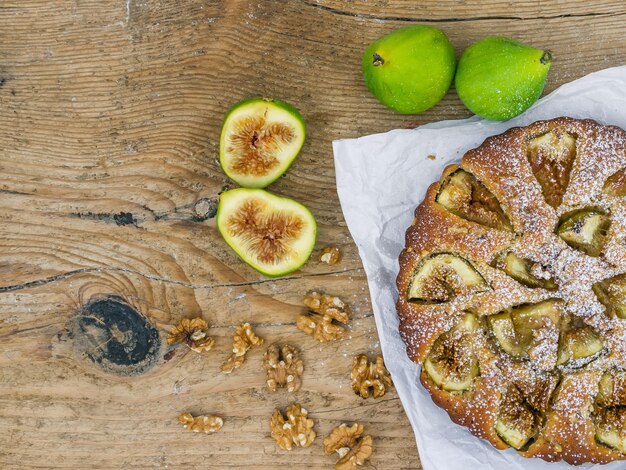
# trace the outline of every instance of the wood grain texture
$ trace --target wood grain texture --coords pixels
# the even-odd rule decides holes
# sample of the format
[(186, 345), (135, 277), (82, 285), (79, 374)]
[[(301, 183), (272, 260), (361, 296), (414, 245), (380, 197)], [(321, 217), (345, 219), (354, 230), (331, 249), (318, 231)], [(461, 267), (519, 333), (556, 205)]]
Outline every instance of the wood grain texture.
[[(4, 0), (0, 8), (0, 349), (0, 468), (269, 468), (290, 467), (329, 468), (335, 459), (323, 455), (321, 440), (339, 422), (359, 420), (374, 437), (375, 452), (369, 468), (420, 468), (412, 432), (394, 389), (379, 401), (363, 401), (351, 392), (349, 374), (352, 356), (364, 352), (373, 355), (379, 348), (362, 266), (344, 223), (335, 192), (331, 140), (469, 115), (453, 92), (434, 108), (418, 116), (401, 116), (383, 108), (366, 90), (360, 75), (360, 56), (366, 45), (389, 30), (415, 22), (435, 23), (447, 33), (459, 52), (473, 41), (490, 34), (505, 34), (551, 50), (556, 58), (546, 91), (590, 72), (623, 63), (626, 43), (622, 25), (626, 11), (620, 1), (512, 2), (496, 0), (478, 2), (375, 0), (292, 0), (24, 1)], [(268, 280), (245, 266), (219, 238), (213, 219), (194, 210), (200, 200), (216, 201), (220, 191), (231, 185), (216, 163), (221, 119), (232, 102), (253, 95), (275, 96), (297, 105), (308, 123), (308, 140), (299, 158), (286, 175), (270, 187), (271, 191), (300, 200), (311, 208), (320, 225), (316, 253), (328, 243), (341, 247), (344, 261), (332, 268), (313, 260), (301, 270), (282, 279)], [(165, 334), (182, 317), (204, 316), (218, 342), (206, 355), (161, 346), (157, 364), (144, 374), (126, 378), (105, 372), (77, 349), (70, 321), (90, 300), (118, 295)], [(266, 340), (299, 345), (305, 365), (302, 389), (294, 395), (266, 392), (260, 350), (252, 350), (246, 364), (228, 377), (218, 371), (228, 354), (235, 325), (249, 320)], [(352, 307), (355, 319), (348, 340), (321, 345), (294, 328), (303, 295), (312, 288), (342, 296)], [(296, 399), (310, 411), (320, 437), (310, 449), (280, 451), (269, 436), (268, 420), (274, 407), (283, 407)], [(226, 423), (219, 433), (208, 436), (185, 433), (175, 419), (181, 411), (222, 414)]]

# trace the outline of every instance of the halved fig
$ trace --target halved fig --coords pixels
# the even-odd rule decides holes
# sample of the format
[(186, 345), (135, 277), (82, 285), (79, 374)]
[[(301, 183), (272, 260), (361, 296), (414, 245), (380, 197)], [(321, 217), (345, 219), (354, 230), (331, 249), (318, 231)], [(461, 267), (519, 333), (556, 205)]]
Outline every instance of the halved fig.
[(517, 381), (516, 383), (525, 400), (533, 409), (543, 413), (548, 410), (550, 400), (559, 382), (559, 375), (552, 373), (546, 373), (542, 374), (533, 372), (527, 381)]
[(495, 267), (502, 270), (514, 279), (530, 288), (543, 288), (549, 290), (557, 290), (557, 286), (552, 275), (543, 269), (540, 264), (527, 259), (522, 258), (512, 252), (504, 252), (497, 257), (492, 264)]
[(243, 187), (254, 188), (266, 187), (278, 178), (287, 170), (302, 148), (306, 135), (304, 122), (298, 110), (292, 106), (280, 100), (264, 98), (252, 98), (240, 102), (231, 107), (226, 115), (222, 128), (220, 140), (220, 163), (226, 175)]
[(431, 348), (423, 364), (424, 371), (436, 385), (447, 391), (460, 392), (470, 388), (474, 379), (479, 373), (479, 364), (473, 349), (473, 342), (474, 334), (478, 328), (478, 322), (473, 314), (468, 313), (453, 328), (439, 336)]
[(448, 301), (459, 295), (472, 294), (488, 290), (488, 284), (479, 272), (466, 260), (456, 255), (449, 253), (441, 253), (427, 256), (417, 268), (410, 283), (407, 300), (428, 303), (439, 303)]
[(554, 208), (559, 206), (569, 183), (571, 170), (576, 156), (576, 136), (558, 128), (544, 134), (530, 139), (527, 146), (527, 154), (532, 170), (542, 189), (546, 202)]
[(446, 209), (459, 217), (493, 228), (512, 231), (511, 223), (496, 198), (476, 177), (462, 169), (458, 169), (452, 173), (442, 182), (435, 200)]
[(487, 317), (487, 322), (500, 348), (509, 354), (516, 357), (526, 357), (534, 339), (534, 331), (544, 328), (554, 328), (559, 323), (560, 311), (558, 301), (550, 299), (536, 304), (527, 304), (512, 308), (510, 310)]
[(626, 453), (626, 408), (619, 407), (613, 408), (603, 408), (595, 415), (595, 437), (597, 441), (622, 453)]
[(216, 218), (218, 228), (224, 239), (237, 254), (249, 265), (267, 276), (276, 277), (295, 271), (307, 261), (314, 247), (316, 236), (316, 222), (310, 211), (300, 203), (287, 198), (279, 197), (260, 189), (237, 188), (221, 194)]
[(606, 307), (609, 315), (624, 319), (626, 319), (626, 274), (623, 274), (598, 282), (593, 285), (593, 290), (601, 303)]
[(612, 175), (607, 179), (603, 188), (603, 191), (607, 194), (614, 196), (626, 196), (626, 168), (618, 171)]
[(495, 338), (501, 349), (514, 356), (520, 356), (524, 354), (526, 348), (521, 342), (516, 332), (510, 312), (505, 312), (487, 317), (487, 322)]
[(609, 216), (600, 210), (592, 209), (583, 209), (566, 215), (562, 217), (556, 232), (568, 245), (589, 255), (595, 257), (599, 256), (603, 250), (607, 235), (611, 222)]
[(571, 329), (562, 333), (559, 349), (557, 365), (574, 365), (580, 367), (590, 362), (596, 358), (598, 353), (603, 350), (603, 342), (601, 337), (589, 326), (578, 327)]
[(516, 385), (510, 385), (500, 406), (499, 412), (495, 427), (495, 430), (502, 440), (512, 447), (518, 450), (522, 448), (536, 435), (538, 428), (539, 418), (533, 411)]
[(608, 407), (613, 406), (626, 406), (626, 370), (614, 370), (606, 371), (599, 383), (599, 389), (596, 397), (596, 401), (599, 405)]

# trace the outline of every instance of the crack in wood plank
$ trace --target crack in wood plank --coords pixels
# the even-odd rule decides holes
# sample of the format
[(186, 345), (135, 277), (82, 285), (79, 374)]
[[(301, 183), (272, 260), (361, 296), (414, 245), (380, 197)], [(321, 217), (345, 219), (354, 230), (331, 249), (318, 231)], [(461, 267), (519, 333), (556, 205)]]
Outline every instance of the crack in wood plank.
[[(293, 321), (294, 322), (248, 322), (255, 328), (259, 327), (261, 328), (265, 327), (288, 326), (296, 326), (297, 322)], [(237, 323), (225, 325), (209, 325), (207, 329), (224, 329), (228, 328), (233, 329), (240, 325), (242, 323), (237, 321)], [(366, 314), (358, 316), (353, 317), (349, 320), (352, 322), (354, 321), (366, 319), (374, 316), (373, 312), (371, 312)], [(351, 329), (351, 325), (348, 326), (348, 331), (352, 330)]]
[[(373, 406), (378, 404), (383, 403), (399, 400), (398, 396), (384, 400), (377, 400), (367, 403), (360, 405), (360, 408)], [(315, 415), (330, 413), (345, 411), (350, 410), (354, 410), (354, 406), (350, 407), (324, 410), (315, 412)]]
[(569, 13), (557, 15), (526, 17), (510, 15), (482, 16), (459, 18), (438, 18), (416, 17), (390, 16), (384, 16), (346, 11), (331, 7), (310, 2), (306, 0), (301, 0), (304, 5), (333, 14), (350, 17), (380, 21), (416, 22), (429, 23), (467, 22), (493, 20), (498, 21), (516, 21), (539, 20), (547, 20), (573, 18), (612, 17), (626, 15), (626, 11), (620, 11), (609, 13), (589, 12), (591, 13)]
[[(8, 332), (5, 334), (0, 334), (0, 338), (5, 338), (16, 335), (34, 331), (45, 330), (52, 327), (48, 324), (47, 324), (45, 325), (22, 329), (13, 330)], [(297, 322), (294, 321), (290, 322), (250, 322), (251, 326), (257, 328), (291, 326), (296, 326)], [(242, 323), (237, 321), (237, 323), (221, 325), (209, 325), (207, 329), (234, 329)], [(351, 318), (351, 321), (356, 321), (366, 319), (374, 316), (373, 312), (371, 312), (366, 314)], [(349, 326), (347, 331), (351, 331), (351, 326)]]
[(113, 223), (119, 226), (133, 225), (137, 228), (138, 222), (133, 213), (121, 211), (117, 213), (97, 212), (85, 211), (87, 212), (74, 212), (67, 215), (69, 217), (84, 220), (89, 220), (102, 221), (106, 223)]
[(125, 3), (125, 13), (124, 26), (128, 26), (129, 23), (131, 18), (131, 14), (132, 4), (131, 5), (132, 0), (126, 0)]
[(0, 293), (11, 292), (36, 287), (66, 279), (78, 274), (106, 272), (119, 272), (129, 274), (138, 275), (153, 281), (172, 284), (191, 289), (208, 289), (249, 286), (282, 281), (296, 280), (306, 278), (349, 273), (354, 272), (362, 271), (361, 267), (337, 271), (318, 273), (305, 274), (298, 276), (292, 276), (280, 278), (266, 279), (236, 283), (210, 284), (194, 284), (176, 280), (156, 276), (125, 268), (117, 267), (93, 267), (91, 268), (83, 268), (62, 273), (56, 275), (19, 284), (0, 287)]

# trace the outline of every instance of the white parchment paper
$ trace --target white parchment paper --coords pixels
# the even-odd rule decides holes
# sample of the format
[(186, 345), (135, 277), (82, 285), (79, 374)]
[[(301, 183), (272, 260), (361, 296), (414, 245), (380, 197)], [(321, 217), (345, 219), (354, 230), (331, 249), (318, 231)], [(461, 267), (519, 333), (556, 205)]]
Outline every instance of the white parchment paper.
[[(425, 470), (471, 470), (475, 469), (498, 470), (554, 470), (572, 467), (564, 463), (548, 463), (538, 459), (524, 459), (510, 449), (504, 452), (496, 450), (487, 442), (473, 436), (464, 428), (453, 424), (446, 413), (435, 405), (420, 383), (418, 366), (409, 360), (398, 331), (398, 320), (395, 308), (396, 293), (395, 280), (398, 270), (398, 256), (404, 245), (404, 234), (412, 220), (414, 208), (421, 202), (429, 185), (440, 178), (441, 172), (447, 164), (458, 161), (466, 151), (479, 145), (488, 136), (498, 134), (511, 127), (525, 125), (538, 120), (562, 116), (593, 119), (606, 124), (614, 124), (626, 129), (626, 65), (594, 73), (563, 86), (541, 100), (521, 116), (506, 122), (490, 122), (475, 117), (463, 120), (437, 122), (409, 130), (395, 130), (385, 133), (333, 142), (338, 194), (348, 227), (357, 245), (367, 276), (376, 323), (386, 364), (390, 371), (401, 400), (414, 430), (422, 464)], [(611, 470), (626, 469), (626, 462), (615, 462), (604, 466), (586, 465), (578, 468)], [(436, 155), (436, 160), (427, 159), (427, 155)]]

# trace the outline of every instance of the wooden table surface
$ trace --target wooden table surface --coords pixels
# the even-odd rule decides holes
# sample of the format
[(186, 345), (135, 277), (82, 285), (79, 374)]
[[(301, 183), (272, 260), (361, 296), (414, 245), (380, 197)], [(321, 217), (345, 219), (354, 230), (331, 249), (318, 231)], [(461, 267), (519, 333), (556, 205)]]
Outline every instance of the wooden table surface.
[[(360, 71), (360, 57), (367, 43), (398, 27), (419, 23), (435, 24), (447, 33), (458, 51), (485, 35), (504, 34), (552, 51), (555, 58), (546, 91), (588, 73), (624, 62), (626, 8), (621, 0), (530, 1), (272, 0), (101, 0), (47, 1), (1, 0), (0, 15), (0, 468), (59, 468), (330, 468), (335, 459), (323, 454), (322, 439), (337, 423), (359, 421), (374, 438), (375, 451), (369, 469), (421, 468), (413, 434), (394, 389), (378, 401), (363, 400), (351, 392), (349, 372), (353, 355), (380, 351), (364, 273), (341, 213), (335, 189), (331, 140), (469, 115), (452, 91), (434, 109), (417, 116), (401, 116), (384, 108), (365, 90)], [(220, 190), (232, 186), (217, 164), (219, 126), (229, 105), (251, 95), (279, 97), (299, 107), (308, 125), (308, 139), (294, 166), (269, 190), (299, 200), (311, 208), (320, 226), (315, 255), (327, 244), (337, 245), (345, 252), (343, 262), (331, 267), (312, 260), (301, 270), (278, 280), (266, 279), (242, 263), (219, 237), (212, 216), (196, 209), (199, 200), (216, 201)], [(81, 328), (79, 319), (99, 299), (110, 307), (124, 301), (156, 326), (163, 344), (167, 331), (183, 317), (204, 316), (217, 343), (206, 355), (154, 343), (154, 365), (146, 371), (130, 363), (113, 371), (101, 365), (128, 326), (118, 308), (110, 321)], [(229, 353), (234, 326), (248, 320), (268, 342), (287, 342), (300, 347), (305, 365), (303, 388), (295, 394), (267, 392), (261, 362), (264, 348), (252, 350), (243, 368), (224, 376), (219, 367)], [(304, 310), (301, 297), (312, 288), (340, 296), (351, 305), (354, 319), (348, 340), (321, 345), (295, 328), (295, 317)], [(309, 410), (319, 436), (311, 448), (280, 451), (270, 437), (268, 422), (273, 409), (296, 400)], [(215, 435), (188, 434), (176, 421), (182, 411), (219, 414), (226, 420), (223, 429)]]

